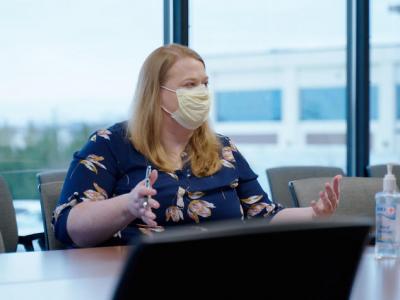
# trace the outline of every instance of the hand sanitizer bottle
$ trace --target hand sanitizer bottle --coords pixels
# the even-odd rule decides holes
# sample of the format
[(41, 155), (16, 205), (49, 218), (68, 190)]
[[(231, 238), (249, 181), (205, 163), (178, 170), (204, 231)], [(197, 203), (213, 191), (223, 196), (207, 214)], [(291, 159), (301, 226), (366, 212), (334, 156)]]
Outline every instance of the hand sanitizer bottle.
[(392, 164), (387, 164), (387, 173), (383, 180), (383, 192), (377, 193), (375, 197), (376, 201), (376, 235), (375, 254), (376, 258), (397, 258), (400, 254), (400, 195), (397, 190), (396, 179), (392, 172)]

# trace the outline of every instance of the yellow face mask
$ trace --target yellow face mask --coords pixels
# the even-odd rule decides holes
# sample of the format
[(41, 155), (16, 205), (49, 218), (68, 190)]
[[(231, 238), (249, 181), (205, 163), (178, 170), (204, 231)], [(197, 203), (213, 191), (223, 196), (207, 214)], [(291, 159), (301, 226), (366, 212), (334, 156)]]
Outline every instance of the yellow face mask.
[(180, 88), (175, 91), (164, 86), (160, 87), (164, 89), (176, 93), (178, 101), (178, 109), (174, 112), (170, 112), (163, 107), (161, 108), (165, 111), (182, 126), (188, 129), (192, 130), (196, 129), (202, 125), (208, 118), (210, 107), (210, 96), (208, 88), (203, 84), (202, 84), (193, 88)]

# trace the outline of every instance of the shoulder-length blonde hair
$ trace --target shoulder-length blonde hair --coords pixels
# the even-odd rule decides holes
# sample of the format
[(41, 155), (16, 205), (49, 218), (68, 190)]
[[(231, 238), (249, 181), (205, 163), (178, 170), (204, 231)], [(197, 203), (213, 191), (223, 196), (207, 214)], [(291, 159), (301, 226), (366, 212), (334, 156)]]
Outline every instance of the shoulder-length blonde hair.
[[(163, 117), (161, 108), (160, 93), (160, 86), (166, 79), (168, 72), (177, 60), (188, 57), (193, 58), (199, 61), (205, 66), (203, 59), (194, 51), (184, 46), (175, 44), (171, 44), (157, 49), (148, 56), (143, 65), (140, 72), (134, 99), (134, 112), (129, 122), (128, 132), (132, 145), (156, 166), (161, 170), (167, 172), (173, 172), (175, 168), (162, 144), (161, 133), (162, 119)], [(210, 128), (207, 122), (193, 132), (188, 144), (188, 159), (190, 162), (193, 174), (197, 176), (206, 176), (211, 175), (218, 171), (221, 167), (220, 156), (221, 145), (215, 134)]]

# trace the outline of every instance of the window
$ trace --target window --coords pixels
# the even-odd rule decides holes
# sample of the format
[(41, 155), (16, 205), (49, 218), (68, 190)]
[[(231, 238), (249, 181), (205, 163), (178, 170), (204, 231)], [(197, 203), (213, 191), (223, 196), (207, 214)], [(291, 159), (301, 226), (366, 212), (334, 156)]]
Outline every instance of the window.
[(221, 122), (229, 122), (227, 121), (235, 122), (250, 121), (254, 122), (261, 121), (276, 121), (281, 120), (281, 91), (277, 90), (251, 90), (249, 91), (231, 91), (217, 92), (215, 98), (217, 114), (216, 121)]
[(399, 121), (400, 119), (400, 85), (397, 85), (396, 88), (396, 117)]
[(345, 110), (346, 106), (345, 99), (345, 88), (305, 88), (300, 90), (300, 95), (301, 117), (302, 120), (344, 120), (345, 116)]
[[(330, 88), (302, 88), (300, 91), (300, 100), (301, 114), (300, 116), (301, 120), (317, 120), (321, 121), (326, 120), (345, 120), (346, 116), (346, 91), (344, 87), (334, 87)], [(370, 88), (370, 117), (373, 121), (378, 119), (378, 89), (375, 85)]]
[(36, 174), (44, 169), (67, 168), (74, 152), (80, 149), (94, 130), (112, 125), (127, 118), (130, 104), (132, 98), (139, 69), (145, 58), (151, 51), (163, 44), (163, 2), (158, 0), (142, 1), (121, 0), (117, 2), (108, 0), (96, 1), (79, 1), (75, 0), (58, 2), (44, 0), (39, 2), (31, 1), (2, 1), (0, 5), (0, 104), (0, 173), (6, 180), (11, 188), (14, 199), (32, 200), (38, 205), (38, 198)]
[[(398, 28), (400, 28), (400, 2), (388, 0), (371, 0), (370, 3), (370, 54), (370, 82), (375, 85), (379, 86), (379, 90), (375, 94), (379, 94), (379, 100), (376, 105), (371, 99), (370, 107), (372, 111), (375, 107), (379, 112), (379, 114), (371, 116), (370, 129), (370, 164), (400, 163), (400, 123), (398, 122), (400, 116), (400, 37)], [(374, 97), (374, 93), (370, 96)]]
[(327, 0), (318, 2), (310, 0), (293, 1), (289, 0), (276, 1), (268, 0), (230, 1), (228, 6), (224, 1), (200, 0), (192, 0), (189, 4), (189, 45), (204, 58), (210, 80), (210, 87), (215, 93), (215, 105), (211, 120), (216, 131), (231, 137), (250, 164), (254, 171), (260, 176), (259, 183), (268, 190), (265, 168), (288, 165), (331, 165), (346, 168), (346, 152), (345, 143), (310, 145), (310, 135), (318, 137), (317, 142), (327, 136), (330, 142), (332, 136), (338, 136), (335, 141), (345, 141), (346, 123), (343, 117), (345, 110), (344, 93), (337, 102), (342, 102), (340, 110), (335, 117), (342, 116), (332, 124), (327, 125), (325, 120), (318, 120), (317, 125), (301, 121), (300, 88), (305, 87), (312, 89), (331, 87), (341, 87), (344, 91), (346, 83), (346, 1)]
[[(0, 33), (2, 44), (0, 48), (1, 81), (0, 98), (2, 106), (0, 113), (1, 125), (0, 170), (10, 184), (16, 199), (37, 199), (35, 174), (39, 169), (67, 167), (73, 152), (80, 148), (94, 129), (108, 126), (127, 118), (127, 113), (134, 91), (136, 78), (140, 67), (146, 56), (154, 49), (162, 44), (163, 36), (162, 11), (162, 2), (158, 1), (135, 2), (124, 0), (117, 4), (112, 1), (71, 1), (56, 4), (51, 1), (42, 1), (38, 3), (18, 2), (7, 2), (1, 5), (0, 14)], [(152, 14), (143, 14), (149, 10)], [(144, 23), (147, 30), (142, 30)]]
[(374, 121), (378, 120), (379, 112), (378, 102), (379, 96), (379, 91), (378, 87), (374, 86), (371, 86), (369, 90), (370, 96), (370, 119)]

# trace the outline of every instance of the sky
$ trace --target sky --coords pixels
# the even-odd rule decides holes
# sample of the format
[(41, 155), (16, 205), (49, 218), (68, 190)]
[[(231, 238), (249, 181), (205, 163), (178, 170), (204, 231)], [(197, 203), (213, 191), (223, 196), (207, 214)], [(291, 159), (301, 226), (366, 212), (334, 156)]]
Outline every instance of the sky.
[[(83, 122), (109, 123), (123, 119), (127, 116), (134, 91), (138, 73), (141, 65), (148, 54), (163, 43), (163, 0), (134, 1), (130, 0), (87, 0), (83, 1), (73, 0), (14, 0), (0, 2), (0, 124), (24, 126), (31, 121), (41, 124)], [(190, 5), (190, 45), (204, 57), (229, 53), (234, 54), (260, 52), (273, 49), (331, 47), (344, 47), (346, 41), (345, 14), (345, 0), (278, 0), (248, 0), (244, 2), (237, 0), (191, 0)], [(400, 0), (376, 0), (372, 2), (371, 37), (372, 43), (400, 43), (400, 14), (394, 14), (388, 10), (389, 5), (400, 4)]]

